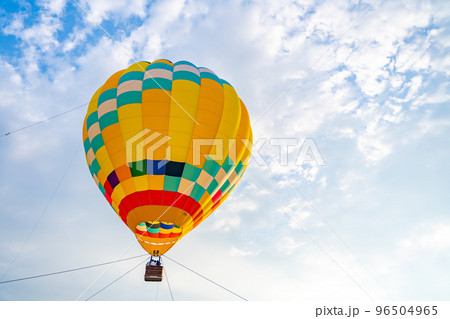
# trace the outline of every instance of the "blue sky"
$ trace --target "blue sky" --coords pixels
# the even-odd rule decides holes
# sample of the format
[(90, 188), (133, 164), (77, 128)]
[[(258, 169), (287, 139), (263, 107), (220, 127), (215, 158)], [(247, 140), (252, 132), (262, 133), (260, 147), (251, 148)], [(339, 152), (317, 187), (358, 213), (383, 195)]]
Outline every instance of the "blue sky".
[[(450, 148), (450, 5), (444, 1), (236, 1), (135, 0), (125, 1), (51, 1), (3, 1), (0, 10), (0, 134), (6, 133), (86, 103), (98, 87), (114, 72), (140, 60), (186, 60), (209, 68), (233, 85), (249, 110), (255, 142), (263, 143), (257, 150), (267, 165), (252, 161), (239, 187), (209, 219), (180, 241), (167, 255), (251, 300), (445, 300), (449, 296), (450, 234)], [(99, 263), (144, 253), (130, 231), (119, 220), (93, 183), (80, 146), (82, 124), (86, 108), (81, 108), (53, 120), (0, 138), (0, 218), (0, 274), (5, 280)], [(134, 266), (138, 259), (108, 267), (96, 268), (75, 273), (0, 285), (0, 300), (73, 300), (87, 298)], [(165, 263), (175, 300), (237, 300), (232, 296), (166, 259)], [(143, 266), (139, 267), (93, 299), (97, 300), (155, 300), (157, 286), (142, 282)], [(304, 139), (313, 139), (326, 165), (295, 163)], [(280, 141), (298, 140), (298, 145), (290, 146), (287, 165), (282, 164), (278, 145)], [(166, 282), (162, 283), (157, 296), (161, 300), (171, 299)], [(23, 244), (36, 224), (29, 241)]]

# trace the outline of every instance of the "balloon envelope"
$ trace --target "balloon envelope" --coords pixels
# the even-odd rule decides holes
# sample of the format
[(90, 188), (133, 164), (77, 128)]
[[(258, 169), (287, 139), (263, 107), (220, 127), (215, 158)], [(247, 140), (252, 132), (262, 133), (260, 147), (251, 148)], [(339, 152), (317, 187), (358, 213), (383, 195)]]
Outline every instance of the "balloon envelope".
[(252, 133), (247, 109), (231, 85), (217, 76), (209, 69), (196, 66), (186, 61), (173, 63), (167, 60), (158, 60), (153, 62), (139, 62), (114, 74), (95, 93), (90, 102), (83, 126), (84, 148), (89, 169), (98, 187), (117, 214), (135, 235), (138, 241), (146, 251), (153, 255), (162, 255), (178, 241), (208, 217), (226, 198), (239, 182), (247, 166), (250, 157), (252, 144)]

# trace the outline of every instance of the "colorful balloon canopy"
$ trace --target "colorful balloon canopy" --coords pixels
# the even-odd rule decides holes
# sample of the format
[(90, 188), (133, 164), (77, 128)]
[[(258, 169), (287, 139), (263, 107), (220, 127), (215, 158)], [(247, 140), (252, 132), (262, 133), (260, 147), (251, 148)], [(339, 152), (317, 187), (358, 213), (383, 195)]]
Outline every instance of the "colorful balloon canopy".
[(162, 255), (184, 236), (206, 219), (221, 204), (240, 181), (250, 158), (252, 143), (252, 133), (247, 109), (231, 85), (206, 68), (198, 67), (186, 61), (173, 63), (167, 60), (157, 60), (152, 63), (139, 62), (114, 74), (96, 92), (90, 102), (83, 126), (83, 138), (87, 162), (93, 178), (106, 199), (130, 230), (134, 232), (138, 241), (146, 251), (153, 255)]

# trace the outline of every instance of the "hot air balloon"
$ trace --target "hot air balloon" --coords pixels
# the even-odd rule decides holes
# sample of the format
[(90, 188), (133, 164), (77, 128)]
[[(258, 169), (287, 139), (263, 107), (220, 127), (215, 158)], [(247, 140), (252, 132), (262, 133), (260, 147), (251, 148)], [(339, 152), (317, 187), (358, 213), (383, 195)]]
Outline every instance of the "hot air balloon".
[[(116, 213), (134, 234), (141, 245), (151, 256), (161, 256), (183, 237), (196, 227), (219, 207), (240, 181), (250, 158), (252, 143), (252, 132), (247, 109), (232, 86), (210, 70), (185, 61), (173, 63), (167, 60), (157, 60), (153, 62), (138, 62), (112, 75), (94, 94), (89, 104), (83, 127), (83, 139), (88, 167), (97, 186)], [(162, 279), (162, 269), (161, 276), (156, 276), (156, 280)]]

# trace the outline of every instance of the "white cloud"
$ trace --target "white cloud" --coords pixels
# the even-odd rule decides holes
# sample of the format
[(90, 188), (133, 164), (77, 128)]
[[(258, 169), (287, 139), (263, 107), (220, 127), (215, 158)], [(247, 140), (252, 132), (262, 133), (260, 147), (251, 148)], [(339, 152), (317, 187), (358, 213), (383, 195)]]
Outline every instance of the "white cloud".
[[(371, 164), (377, 163), (388, 156), (394, 150), (389, 135), (394, 126), (406, 121), (405, 111), (399, 103), (415, 101), (424, 83), (423, 77), (419, 75), (409, 78), (404, 76), (405, 71), (422, 72), (425, 68), (430, 55), (430, 41), (426, 36), (416, 35), (410, 43), (408, 39), (419, 29), (426, 26), (431, 18), (431, 8), (426, 5), (406, 3), (380, 3), (370, 10), (358, 21), (359, 12), (348, 13), (346, 9), (354, 4), (340, 2), (332, 5), (326, 3), (317, 7), (311, 15), (306, 17), (311, 34), (312, 39), (317, 42), (330, 32), (337, 36), (354, 22), (355, 24), (325, 56), (286, 94), (260, 119), (255, 128), (255, 136), (266, 135), (291, 137), (317, 134), (322, 132), (330, 121), (335, 125), (339, 125), (337, 118), (343, 122), (348, 121), (344, 114), (351, 116), (355, 110), (357, 123), (353, 122), (354, 129), (351, 135), (355, 140), (357, 146)], [(276, 56), (276, 64), (280, 66), (289, 61), (294, 74), (289, 81), (285, 81), (287, 88), (308, 67), (327, 46), (298, 40), (299, 45), (296, 49), (289, 51), (289, 59), (280, 54)], [(270, 43), (271, 47), (267, 52), (271, 52), (266, 58), (274, 61), (276, 52), (281, 52), (282, 44), (269, 39), (266, 43)], [(296, 173), (291, 167), (282, 167), (276, 164), (270, 165), (270, 169), (283, 175)], [(268, 25), (283, 25), (285, 30), (289, 30), (288, 26), (281, 24), (283, 13), (279, 12), (272, 20), (267, 18)], [(384, 94), (388, 91), (392, 92), (392, 100), (385, 100)], [(420, 55), (414, 58), (417, 51), (407, 47), (420, 48)], [(300, 21), (294, 28), (304, 30), (300, 24), (304, 22)], [(400, 88), (405, 92), (404, 97), (395, 97), (401, 94)], [(412, 14), (413, 10), (419, 10), (416, 15)], [(419, 59), (421, 63), (414, 63), (415, 59)], [(273, 155), (266, 153), (268, 157), (273, 159)], [(288, 38), (292, 39), (297, 36), (293, 34)], [(277, 34), (278, 41), (283, 37)], [(406, 64), (401, 61), (413, 61)], [(272, 101), (269, 97), (267, 105)]]
[(65, 5), (66, 7), (67, 0), (41, 0), (37, 1), (37, 4), (43, 7), (49, 11), (50, 13), (58, 15), (61, 14), (64, 9)]
[(402, 240), (400, 244), (402, 248), (410, 250), (422, 249), (441, 250), (450, 249), (450, 239), (448, 235), (450, 232), (450, 224), (440, 224), (434, 225), (423, 225), (419, 227), (408, 237)]
[(428, 41), (424, 41), (420, 37), (415, 42), (404, 44), (400, 50), (397, 56), (395, 65), (397, 72), (404, 73), (408, 71), (414, 71), (418, 72), (426, 70), (430, 67), (431, 59), (429, 50), (429, 45)]
[(225, 214), (221, 214), (220, 218), (216, 219), (212, 227), (212, 230), (217, 230), (227, 232), (231, 231), (230, 230), (238, 228), (241, 224), (241, 219), (239, 216), (235, 215), (230, 216), (230, 213), (226, 216), (223, 215)]
[(76, 26), (71, 34), (67, 36), (67, 38), (63, 41), (62, 46), (62, 50), (67, 53), (68, 52), (81, 45), (83, 41), (85, 41), (87, 37), (87, 35), (92, 33), (92, 27), (82, 28)]
[[(137, 16), (142, 18), (146, 16), (146, 0), (131, 0), (126, 2), (118, 0), (101, 1), (97, 0), (82, 0), (78, 2), (81, 7), (77, 6), (81, 10), (83, 15), (88, 23), (89, 24), (101, 24), (103, 20), (107, 20), (115, 17), (121, 20), (127, 18), (131, 16)], [(87, 11), (87, 16), (85, 15)]]
[(25, 43), (38, 49), (45, 53), (59, 45), (55, 35), (56, 32), (61, 29), (62, 25), (60, 20), (55, 14), (59, 14), (63, 6), (55, 6), (51, 5), (39, 11), (39, 15), (38, 22), (29, 27), (25, 27), (24, 20), (29, 18), (29, 14), (23, 13), (15, 14), (13, 20), (5, 27), (3, 31), (5, 34), (12, 35), (23, 40)]
[(275, 243), (275, 249), (281, 253), (283, 254), (290, 255), (294, 253), (294, 252), (298, 250), (296, 249), (306, 244), (303, 242), (299, 242), (292, 237), (285, 236), (279, 240)]
[(295, 197), (291, 197), (287, 203), (284, 200), (281, 204), (279, 200), (276, 200), (280, 206), (277, 207), (277, 211), (285, 218), (291, 228), (302, 230), (300, 228), (306, 229), (308, 225), (309, 227), (310, 221), (307, 226), (307, 222), (311, 219), (312, 214), (310, 210), (310, 204), (299, 196), (301, 195), (295, 192)]
[(19, 103), (19, 96), (22, 94), (23, 80), (21, 76), (15, 69), (12, 65), (0, 59), (0, 94), (2, 97), (2, 101), (0, 105), (0, 109), (5, 108), (9, 108)]
[(368, 161), (372, 163), (376, 163), (386, 156), (392, 152), (392, 146), (383, 143), (379, 138), (372, 135), (366, 134), (358, 138), (358, 147), (361, 152), (365, 155)]
[(422, 106), (429, 106), (433, 104), (443, 103), (448, 102), (450, 101), (450, 84), (446, 83), (440, 83), (438, 85), (434, 91), (429, 90), (425, 93), (421, 94), (416, 100), (412, 102), (412, 107), (415, 108)]
[(237, 256), (255, 256), (259, 255), (260, 251), (256, 251), (240, 249), (235, 247), (236, 246), (232, 246), (230, 251), (230, 255), (234, 257)]

